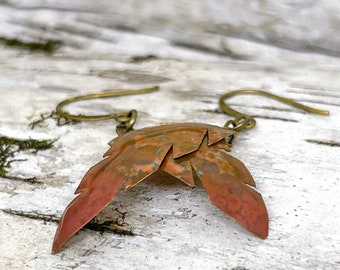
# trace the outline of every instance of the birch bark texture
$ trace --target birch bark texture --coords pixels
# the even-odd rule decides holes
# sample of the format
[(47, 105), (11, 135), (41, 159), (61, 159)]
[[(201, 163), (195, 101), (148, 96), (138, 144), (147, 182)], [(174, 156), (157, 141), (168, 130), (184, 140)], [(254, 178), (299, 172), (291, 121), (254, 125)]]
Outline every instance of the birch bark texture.
[[(6, 176), (0, 178), (0, 267), (6, 269), (277, 269), (337, 269), (340, 265), (339, 202), (340, 148), (339, 7), (331, 1), (310, 2), (254, 1), (250, 5), (240, 1), (155, 1), (151, 4), (147, 1), (95, 1), (2, 1), (0, 7), (0, 99), (0, 138), (52, 140), (54, 147), (36, 152), (32, 150), (14, 151)], [(110, 231), (100, 232), (94, 227), (83, 228), (56, 256), (50, 253), (57, 222), (66, 206), (74, 197), (73, 193), (86, 171), (97, 162), (108, 148), (107, 144), (115, 135), (115, 121), (86, 122), (60, 126), (51, 118), (31, 130), (28, 124), (54, 111), (56, 104), (67, 97), (115, 89), (136, 89), (160, 85), (160, 91), (151, 94), (77, 103), (66, 108), (74, 113), (97, 114), (134, 109), (140, 111), (136, 129), (171, 122), (198, 122), (221, 126), (228, 118), (218, 107), (218, 98), (227, 91), (242, 88), (259, 88), (292, 98), (302, 103), (331, 111), (329, 117), (308, 114), (285, 105), (261, 97), (241, 96), (230, 99), (230, 105), (235, 109), (255, 116), (258, 121), (256, 128), (239, 134), (231, 153), (249, 168), (266, 203), (270, 219), (269, 238), (264, 240), (253, 237), (210, 203), (202, 186), (192, 188), (166, 180), (142, 183), (126, 193), (120, 192), (98, 218), (98, 222), (113, 221), (114, 229), (132, 233), (124, 236)], [(7, 146), (2, 142), (2, 159)]]

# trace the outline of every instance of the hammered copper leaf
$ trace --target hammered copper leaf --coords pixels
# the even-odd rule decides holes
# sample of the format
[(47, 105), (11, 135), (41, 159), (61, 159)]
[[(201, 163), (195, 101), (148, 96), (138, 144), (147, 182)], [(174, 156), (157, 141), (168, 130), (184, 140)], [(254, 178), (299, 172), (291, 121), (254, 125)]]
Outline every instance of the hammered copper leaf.
[(160, 170), (173, 176), (190, 186), (195, 186), (194, 179), (196, 175), (201, 181), (212, 203), (230, 216), (249, 231), (262, 238), (266, 238), (268, 233), (268, 214), (261, 195), (254, 190), (255, 184), (253, 178), (242, 162), (226, 153), (230, 148), (226, 142), (225, 137), (232, 135), (232, 131), (206, 124), (171, 124), (155, 127), (147, 128), (129, 133), (112, 141), (111, 147), (105, 154), (105, 159), (90, 169), (84, 177), (75, 193), (80, 193), (66, 208), (58, 227), (54, 240), (52, 252), (56, 252), (77, 232), (109, 204), (120, 187), (128, 190), (154, 173)]

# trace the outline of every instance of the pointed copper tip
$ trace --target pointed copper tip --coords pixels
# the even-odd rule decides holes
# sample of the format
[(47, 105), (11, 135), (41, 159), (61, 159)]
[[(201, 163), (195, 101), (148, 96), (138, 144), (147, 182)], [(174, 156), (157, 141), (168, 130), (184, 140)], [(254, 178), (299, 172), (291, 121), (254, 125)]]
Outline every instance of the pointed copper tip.
[(266, 215), (257, 225), (253, 230), (252, 232), (257, 236), (262, 239), (266, 239), (268, 236), (269, 229), (269, 225), (268, 216)]
[(52, 254), (56, 254), (59, 250), (63, 244), (59, 244), (57, 240), (56, 242), (56, 239), (54, 239), (52, 248), (51, 253)]
[(60, 249), (68, 240), (71, 236), (67, 235), (67, 237), (65, 237), (65, 232), (61, 233), (60, 228), (61, 230), (62, 225), (61, 225), (63, 220), (61, 220), (59, 224), (54, 238), (51, 252), (52, 254), (56, 254)]
[(60, 247), (54, 247), (53, 245), (51, 252), (51, 254), (56, 254), (58, 252), (59, 248)]

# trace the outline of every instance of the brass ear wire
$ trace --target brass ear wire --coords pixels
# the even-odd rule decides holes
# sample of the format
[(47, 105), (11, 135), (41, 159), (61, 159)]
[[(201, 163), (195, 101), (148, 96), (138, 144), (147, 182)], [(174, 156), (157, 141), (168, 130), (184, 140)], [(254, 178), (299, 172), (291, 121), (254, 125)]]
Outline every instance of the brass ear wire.
[[(105, 98), (129, 95), (148, 93), (154, 92), (159, 90), (158, 86), (136, 90), (110, 91), (102, 93), (97, 93), (73, 97), (61, 101), (56, 107), (56, 114), (63, 118), (75, 121), (92, 121), (114, 119), (120, 123), (117, 127), (117, 131), (118, 135), (124, 134), (128, 131), (132, 130), (134, 124), (137, 118), (137, 111), (133, 110), (126, 112), (115, 113), (103, 115), (73, 115), (63, 110), (63, 107), (71, 103), (79, 101), (100, 98)], [(325, 110), (321, 110), (304, 105), (291, 99), (282, 97), (262, 90), (254, 89), (240, 89), (225, 94), (220, 97), (219, 102), (220, 108), (227, 114), (236, 118), (231, 120), (230, 120), (225, 123), (224, 127), (236, 131), (253, 128), (256, 124), (256, 120), (251, 116), (238, 112), (228, 106), (225, 102), (225, 100), (233, 96), (241, 94), (252, 94), (261, 95), (284, 103), (301, 109), (311, 113), (325, 115), (329, 115), (329, 111)]]
[(129, 95), (141, 94), (154, 92), (159, 90), (158, 86), (136, 90), (109, 91), (107, 92), (90, 94), (86, 95), (68, 98), (60, 102), (56, 107), (56, 114), (63, 118), (75, 121), (94, 121), (101, 120), (114, 119), (120, 123), (117, 127), (117, 131), (118, 135), (122, 135), (128, 131), (132, 130), (134, 124), (137, 118), (137, 111), (133, 110), (126, 112), (115, 113), (103, 115), (74, 115), (67, 112), (63, 110), (63, 107), (71, 103), (83, 100), (95, 99), (100, 98), (106, 98), (122, 96)]
[(159, 86), (154, 86), (156, 87), (147, 88), (136, 90), (109, 91), (101, 93), (97, 93), (74, 97), (68, 98), (60, 102), (56, 107), (56, 113), (60, 116), (70, 120), (79, 121), (92, 121), (112, 119), (118, 120), (121, 116), (129, 113), (130, 112), (115, 113), (104, 115), (89, 115), (91, 116), (83, 115), (74, 115), (67, 112), (63, 110), (64, 106), (78, 101), (85, 100), (101, 98), (106, 98), (122, 96), (128, 95), (132, 95), (155, 92), (159, 90)]
[(241, 94), (246, 94), (261, 95), (281, 102), (314, 114), (329, 115), (329, 111), (325, 110), (322, 110), (310, 107), (297, 102), (291, 99), (279, 96), (262, 90), (254, 89), (241, 89), (239, 90), (231, 91), (221, 96), (219, 100), (219, 105), (222, 110), (227, 114), (234, 117), (236, 119), (227, 121), (224, 127), (235, 130), (235, 131), (239, 131), (243, 129), (249, 129), (255, 127), (257, 121), (253, 117), (236, 111), (228, 106), (225, 102), (225, 100), (233, 96)]

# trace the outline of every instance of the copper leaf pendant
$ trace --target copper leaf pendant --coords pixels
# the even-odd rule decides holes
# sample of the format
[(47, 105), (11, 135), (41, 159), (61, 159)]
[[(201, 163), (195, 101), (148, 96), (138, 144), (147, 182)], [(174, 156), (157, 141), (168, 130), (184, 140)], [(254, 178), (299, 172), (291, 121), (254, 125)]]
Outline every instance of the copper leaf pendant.
[(109, 204), (116, 193), (123, 186), (126, 191), (150, 176), (157, 171), (161, 170), (172, 175), (191, 187), (195, 186), (194, 179), (197, 175), (204, 187), (211, 202), (249, 231), (261, 238), (266, 238), (268, 234), (268, 214), (262, 196), (254, 190), (255, 183), (251, 175), (242, 162), (227, 153), (230, 149), (225, 138), (232, 135), (233, 131), (210, 125), (202, 124), (170, 124), (133, 131), (113, 140), (111, 147), (105, 154), (106, 158), (93, 167), (87, 172), (74, 194), (79, 194), (66, 208), (60, 221), (53, 243), (52, 253), (56, 253), (68, 240)]

